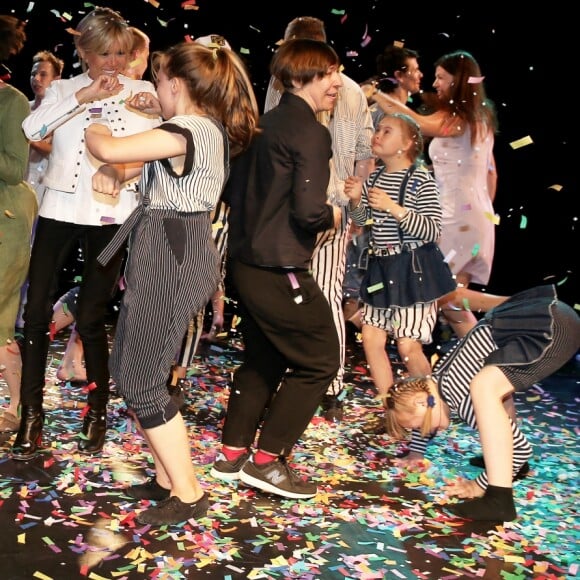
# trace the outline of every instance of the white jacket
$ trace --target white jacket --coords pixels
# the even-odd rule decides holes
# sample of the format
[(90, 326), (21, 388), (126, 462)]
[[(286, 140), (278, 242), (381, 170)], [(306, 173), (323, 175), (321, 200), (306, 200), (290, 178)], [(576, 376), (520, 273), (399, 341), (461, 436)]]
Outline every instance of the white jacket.
[(75, 95), (80, 89), (91, 84), (92, 80), (86, 72), (73, 78), (53, 81), (47, 90), (41, 105), (24, 120), (22, 126), (28, 140), (37, 141), (52, 133), (52, 148), (43, 182), (46, 189), (39, 212), (43, 217), (85, 225), (104, 225), (112, 223), (122, 223), (136, 206), (138, 201), (135, 185), (137, 180), (125, 183), (118, 197), (114, 198), (93, 192), (91, 178), (101, 164), (85, 148), (84, 133), (87, 126), (96, 122), (105, 124), (111, 129), (113, 136), (129, 135), (152, 129), (160, 124), (161, 119), (143, 114), (127, 108), (123, 102), (137, 92), (156, 92), (153, 84), (148, 81), (135, 80), (122, 76), (118, 77), (124, 88), (119, 94), (105, 100), (79, 105)]

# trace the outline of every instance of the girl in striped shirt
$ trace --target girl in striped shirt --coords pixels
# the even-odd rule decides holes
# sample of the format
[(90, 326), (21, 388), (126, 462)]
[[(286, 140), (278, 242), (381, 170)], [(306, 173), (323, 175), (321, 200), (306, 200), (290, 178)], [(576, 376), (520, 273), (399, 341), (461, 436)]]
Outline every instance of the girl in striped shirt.
[(195, 475), (186, 425), (166, 386), (173, 360), (192, 318), (207, 302), (220, 283), (219, 255), (210, 231), (212, 210), (216, 207), (229, 173), (229, 159), (249, 146), (257, 124), (258, 110), (252, 86), (243, 63), (235, 53), (218, 45), (207, 47), (197, 43), (181, 43), (153, 56), (152, 67), (158, 98), (150, 93), (138, 93), (127, 104), (149, 114), (161, 114), (166, 121), (154, 130), (126, 137), (112, 137), (103, 126), (91, 125), (86, 132), (87, 146), (93, 155), (107, 163), (112, 179), (93, 179), (93, 187), (106, 194), (116, 195), (118, 183), (127, 178), (139, 160), (145, 162), (139, 184), (141, 202), (98, 258), (102, 264), (131, 236), (125, 276), (126, 287), (118, 320), (111, 358), (111, 373), (118, 389), (136, 418), (153, 456), (156, 474), (146, 482), (129, 487), (124, 492), (135, 500), (152, 500), (159, 503), (139, 513), (136, 518), (141, 524), (170, 525), (205, 516), (210, 503)]
[[(441, 292), (429, 295), (433, 287), (439, 288), (439, 275), (424, 275), (423, 280), (429, 291), (421, 294), (426, 299), (416, 300), (415, 286), (396, 272), (386, 280), (382, 264), (389, 264), (392, 257), (407, 252), (415, 257), (415, 250), (425, 244), (438, 241), (441, 230), (441, 208), (437, 184), (426, 168), (419, 165), (423, 149), (423, 138), (418, 124), (406, 114), (385, 115), (376, 127), (372, 142), (372, 150), (382, 163), (364, 183), (357, 177), (348, 177), (345, 183), (345, 192), (349, 199), (349, 212), (355, 224), (362, 226), (370, 223), (370, 256), (368, 268), (361, 285), (360, 295), (364, 305), (362, 335), (365, 354), (379, 398), (384, 398), (393, 383), (393, 372), (385, 347), (389, 333), (396, 342), (399, 354), (409, 373), (415, 376), (430, 374), (431, 366), (423, 351), (422, 344), (430, 343), (437, 316), (437, 298), (456, 288), (447, 265), (448, 279)], [(369, 282), (369, 277), (374, 277), (376, 271), (380, 284)], [(434, 252), (440, 252), (435, 245)]]
[(446, 494), (469, 500), (446, 507), (456, 515), (475, 520), (492, 520), (513, 521), (517, 515), (513, 499), (512, 480), (532, 454), (530, 444), (503, 406), (514, 392), (525, 390), (558, 370), (577, 352), (580, 345), (580, 318), (570, 306), (558, 300), (554, 286), (545, 285), (518, 293), (487, 313), (465, 337), (434, 367), (432, 377), (408, 378), (394, 385), (386, 398), (386, 433), (395, 438), (404, 438), (407, 429), (420, 430), (425, 439), (448, 427), (451, 412), (479, 432), (486, 470), (474, 480), (460, 478), (444, 487)]

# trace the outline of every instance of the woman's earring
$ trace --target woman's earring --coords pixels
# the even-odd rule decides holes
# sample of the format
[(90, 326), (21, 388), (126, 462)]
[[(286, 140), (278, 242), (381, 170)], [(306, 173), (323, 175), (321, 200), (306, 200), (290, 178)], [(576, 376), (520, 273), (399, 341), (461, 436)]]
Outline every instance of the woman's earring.
[(402, 149), (398, 149), (397, 151), (397, 155), (400, 156), (402, 155), (403, 151)]

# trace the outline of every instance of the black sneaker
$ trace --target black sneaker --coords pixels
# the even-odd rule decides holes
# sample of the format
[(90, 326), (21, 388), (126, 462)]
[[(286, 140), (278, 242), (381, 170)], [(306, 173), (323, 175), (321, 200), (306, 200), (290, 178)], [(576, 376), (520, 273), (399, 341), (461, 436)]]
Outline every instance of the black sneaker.
[(244, 483), (270, 493), (276, 494), (286, 498), (299, 499), (306, 499), (314, 497), (317, 493), (317, 485), (303, 480), (292, 470), (283, 457), (260, 466), (256, 465), (251, 457), (243, 466), (239, 474), (239, 479)]
[(323, 396), (321, 404), (322, 409), (324, 412), (324, 419), (330, 422), (337, 423), (341, 422), (343, 418), (343, 405), (342, 401), (338, 399), (337, 395), (329, 395), (327, 394)]
[(155, 506), (148, 508), (137, 515), (136, 519), (140, 524), (160, 525), (168, 525), (181, 523), (193, 519), (198, 519), (206, 516), (209, 506), (208, 496), (204, 493), (202, 497), (197, 501), (193, 503), (184, 503), (177, 496), (172, 496), (160, 502)]
[(152, 477), (143, 483), (131, 486), (122, 490), (124, 494), (132, 498), (139, 500), (145, 499), (146, 500), (159, 501), (164, 500), (170, 497), (170, 490), (162, 487), (156, 481), (155, 477)]
[(214, 465), (211, 470), (210, 475), (215, 478), (227, 481), (232, 481), (240, 479), (239, 473), (243, 466), (249, 458), (249, 453), (245, 452), (236, 459), (231, 461), (227, 460), (224, 454), (220, 452), (217, 457)]

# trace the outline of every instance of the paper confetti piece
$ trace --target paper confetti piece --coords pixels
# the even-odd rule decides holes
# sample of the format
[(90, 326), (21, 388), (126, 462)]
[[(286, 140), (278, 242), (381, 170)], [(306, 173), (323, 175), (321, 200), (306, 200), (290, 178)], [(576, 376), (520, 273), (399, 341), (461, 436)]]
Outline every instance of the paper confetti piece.
[(527, 226), (527, 217), (524, 215), (522, 215), (520, 221), (520, 226), (519, 224), (520, 229), (525, 229)]
[(514, 141), (510, 143), (510, 145), (513, 149), (517, 149), (528, 145), (533, 144), (532, 138), (529, 135)]
[(450, 263), (457, 253), (454, 249), (453, 249), (448, 252), (448, 253), (444, 258), (444, 262), (449, 263)]
[(478, 84), (482, 82), (485, 78), (485, 76), (480, 76), (478, 77), (474, 76), (470, 76), (468, 79), (467, 83), (470, 84)]
[(370, 293), (373, 293), (378, 291), (384, 289), (384, 284), (381, 282), (377, 283), (377, 284), (367, 287), (367, 291)]
[(500, 221), (500, 217), (499, 215), (495, 215), (488, 212), (484, 212), (485, 217), (489, 220), (495, 225), (499, 225)]
[(7, 208), (4, 212), (5, 216), (11, 219), (15, 219), (15, 215), (9, 210)]
[(550, 188), (547, 189), (554, 189), (554, 190), (559, 192), (560, 191), (563, 189), (563, 186), (559, 184), (554, 184), (548, 187)]

